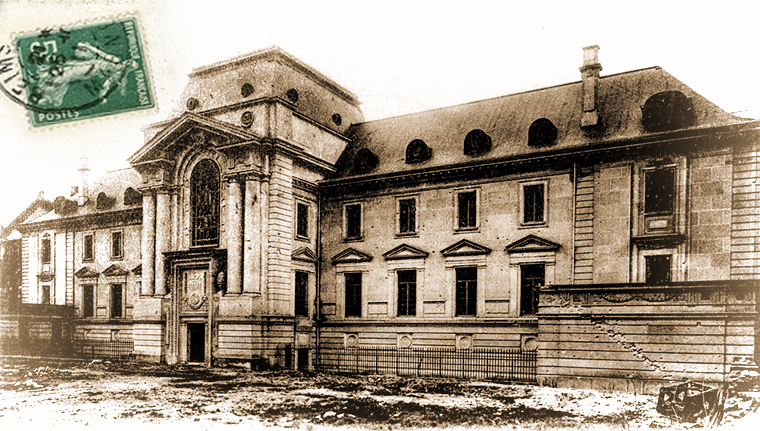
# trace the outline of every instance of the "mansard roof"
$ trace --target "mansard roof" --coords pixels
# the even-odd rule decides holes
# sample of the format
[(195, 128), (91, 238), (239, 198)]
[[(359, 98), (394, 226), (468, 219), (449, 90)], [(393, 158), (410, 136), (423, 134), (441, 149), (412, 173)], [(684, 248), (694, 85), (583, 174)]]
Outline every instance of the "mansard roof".
[(506, 246), (505, 250), (509, 253), (545, 251), (555, 251), (562, 247), (558, 244), (532, 234), (531, 234)]
[[(643, 69), (601, 77), (599, 82), (598, 105), (600, 125), (590, 129), (581, 129), (582, 102), (580, 81), (473, 102), (354, 125), (349, 134), (353, 141), (346, 150), (338, 164), (338, 177), (397, 175), (428, 169), (497, 160), (506, 160), (583, 148), (591, 144), (598, 146), (657, 134), (646, 132), (642, 124), (642, 108), (649, 97), (665, 91), (679, 91), (691, 100), (695, 117), (693, 129), (737, 124), (749, 121), (728, 114), (659, 67)], [(529, 127), (538, 119), (548, 119), (557, 129), (557, 137), (551, 146), (528, 146)], [(466, 135), (474, 130), (482, 130), (490, 139), (490, 148), (480, 154), (466, 155), (463, 148)], [(406, 148), (413, 140), (422, 140), (431, 148), (433, 157), (421, 164), (409, 164), (405, 162)], [(352, 171), (354, 155), (366, 148), (378, 157), (377, 167), (368, 173), (357, 175)]]
[(383, 254), (383, 257), (387, 260), (399, 260), (404, 259), (423, 258), (427, 257), (429, 253), (417, 248), (406, 244), (402, 244), (394, 248)]

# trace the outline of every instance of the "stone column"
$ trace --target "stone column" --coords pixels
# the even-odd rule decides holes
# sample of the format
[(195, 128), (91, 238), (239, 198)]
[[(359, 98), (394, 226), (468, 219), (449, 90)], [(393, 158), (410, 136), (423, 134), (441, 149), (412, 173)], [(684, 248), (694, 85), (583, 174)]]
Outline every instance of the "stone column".
[(228, 187), (227, 216), (227, 293), (238, 294), (242, 292), (242, 282), (241, 278), (242, 274), (242, 259), (243, 249), (242, 245), (243, 239), (242, 225), (243, 221), (241, 184), (239, 178), (234, 177), (229, 180)]
[(259, 219), (260, 215), (257, 203), (260, 183), (252, 178), (247, 178), (245, 184), (244, 207), (243, 213), (244, 219), (243, 282), (243, 292), (260, 292), (260, 281), (259, 276), (260, 266), (260, 243), (261, 239)]
[(171, 209), (169, 204), (170, 198), (167, 189), (163, 188), (157, 191), (156, 200), (156, 241), (155, 246), (156, 250), (155, 257), (155, 294), (162, 296), (167, 294), (165, 261), (163, 253), (169, 250), (170, 237), (171, 233)]
[(155, 229), (155, 201), (152, 191), (145, 191), (143, 194), (143, 200), (142, 213), (143, 217), (142, 226), (142, 239), (141, 243), (142, 257), (141, 295), (146, 296), (150, 296), (154, 294), (154, 251)]

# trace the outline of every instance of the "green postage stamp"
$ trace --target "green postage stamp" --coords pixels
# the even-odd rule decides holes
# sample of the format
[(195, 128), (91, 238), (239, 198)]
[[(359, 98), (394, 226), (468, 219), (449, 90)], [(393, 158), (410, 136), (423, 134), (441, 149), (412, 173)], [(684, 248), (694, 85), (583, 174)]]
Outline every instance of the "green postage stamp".
[(103, 23), (67, 28), (49, 29), (16, 37), (14, 41), (21, 73), (25, 104), (29, 108), (32, 126), (43, 126), (153, 107), (155, 103), (138, 23), (134, 16)]

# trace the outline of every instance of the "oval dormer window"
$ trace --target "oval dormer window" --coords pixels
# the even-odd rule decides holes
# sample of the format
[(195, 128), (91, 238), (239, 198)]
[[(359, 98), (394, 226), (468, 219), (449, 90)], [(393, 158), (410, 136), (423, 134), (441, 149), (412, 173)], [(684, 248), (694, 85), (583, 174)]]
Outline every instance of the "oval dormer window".
[(290, 89), (286, 91), (286, 96), (290, 102), (295, 103), (297, 103), (299, 99), (299, 94), (297, 90), (295, 89)]
[(660, 132), (680, 129), (692, 126), (695, 121), (695, 115), (692, 101), (680, 91), (665, 91), (653, 95), (647, 99), (642, 109), (642, 123), (646, 131), (651, 132)]
[(464, 141), (464, 154), (470, 156), (478, 156), (490, 151), (492, 144), (490, 136), (480, 129), (475, 129), (467, 134)]
[(420, 163), (429, 159), (431, 155), (431, 148), (423, 141), (419, 139), (415, 139), (409, 143), (406, 149), (405, 161), (407, 164), (411, 164)]
[(378, 157), (370, 150), (365, 148), (359, 150), (356, 154), (354, 158), (354, 162), (352, 172), (354, 174), (360, 174), (367, 173), (373, 170), (377, 166), (378, 162)]
[(124, 204), (129, 206), (133, 205), (142, 204), (142, 194), (131, 187), (129, 187), (125, 190), (123, 198)]
[(528, 146), (550, 146), (556, 143), (558, 131), (555, 125), (549, 120), (544, 117), (533, 122), (529, 128), (528, 135)]

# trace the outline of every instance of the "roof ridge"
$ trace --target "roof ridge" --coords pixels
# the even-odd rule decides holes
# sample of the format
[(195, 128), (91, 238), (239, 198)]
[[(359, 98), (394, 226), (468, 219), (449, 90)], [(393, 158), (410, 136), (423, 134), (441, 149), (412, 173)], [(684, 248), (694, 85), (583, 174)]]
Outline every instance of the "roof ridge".
[[(357, 127), (364, 124), (373, 123), (426, 113), (479, 103), (501, 99), (530, 93), (582, 83), (581, 80), (569, 82), (543, 87), (511, 93), (504, 95), (455, 104), (419, 111), (373, 120), (353, 124), (352, 127)], [(658, 66), (648, 67), (606, 75), (599, 77), (603, 80), (607, 78), (650, 70), (665, 70)]]

